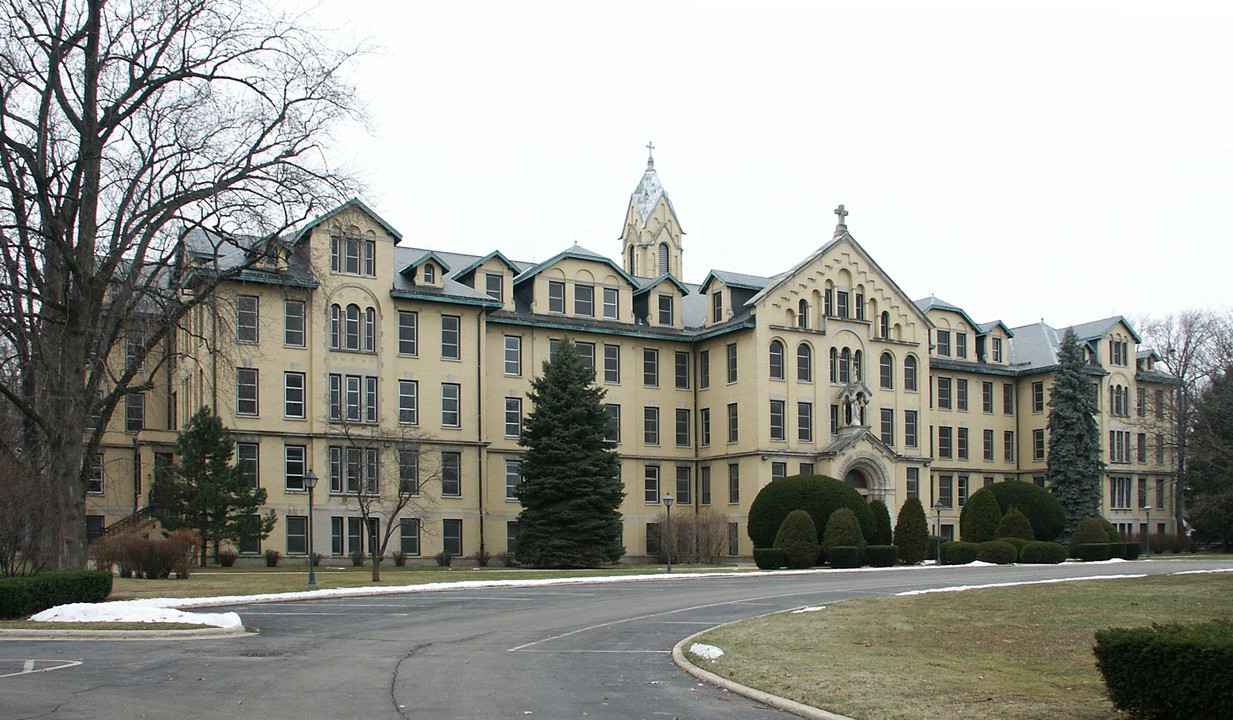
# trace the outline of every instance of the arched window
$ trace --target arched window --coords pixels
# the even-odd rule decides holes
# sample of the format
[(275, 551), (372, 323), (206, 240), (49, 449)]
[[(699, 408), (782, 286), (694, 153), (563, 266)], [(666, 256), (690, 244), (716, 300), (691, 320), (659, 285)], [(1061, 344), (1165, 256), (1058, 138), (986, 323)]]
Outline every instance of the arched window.
[(846, 384), (850, 381), (851, 357), (851, 349), (844, 347), (840, 353), (839, 370), (839, 383)]
[(797, 326), (798, 327), (803, 329), (808, 328), (808, 322), (809, 304), (804, 298), (798, 301)]
[(880, 316), (880, 337), (884, 339), (890, 339), (890, 317), (889, 312), (883, 311)]
[(854, 354), (853, 363), (853, 377), (855, 381), (863, 381), (863, 358), (861, 350), (856, 350)]
[(798, 381), (808, 382), (812, 382), (812, 370), (811, 349), (809, 345), (805, 343), (801, 343), (798, 347), (797, 353), (798, 375)]
[(667, 243), (661, 243), (658, 247), (658, 258), (659, 274), (661, 275), (669, 273), (669, 249)]
[(770, 367), (770, 378), (774, 380), (781, 380), (785, 379), (784, 350), (783, 344), (778, 340), (773, 340), (770, 344), (770, 351), (769, 355)]
[(338, 350), (341, 346), (341, 337), (342, 333), (341, 320), (342, 313), (341, 308), (337, 303), (330, 306), (330, 347)]
[(917, 362), (914, 356), (908, 355), (904, 361), (904, 389), (908, 391), (917, 391)]
[(893, 358), (889, 352), (883, 352), (880, 358), (880, 387), (883, 389), (893, 389)]
[(349, 350), (360, 350), (360, 317), (361, 313), (358, 305), (351, 304), (346, 307), (345, 322), (344, 349)]
[(375, 336), (376, 332), (375, 309), (371, 307), (365, 309), (364, 324), (364, 352), (375, 352)]
[(836, 348), (832, 347), (829, 352), (829, 381), (833, 383), (837, 382), (837, 378), (838, 356)]

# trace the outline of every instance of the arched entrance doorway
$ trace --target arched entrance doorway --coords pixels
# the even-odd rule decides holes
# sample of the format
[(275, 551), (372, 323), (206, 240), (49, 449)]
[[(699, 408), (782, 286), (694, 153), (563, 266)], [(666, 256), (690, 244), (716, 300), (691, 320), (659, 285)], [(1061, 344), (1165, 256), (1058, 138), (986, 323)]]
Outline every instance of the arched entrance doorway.
[(862, 496), (868, 499), (869, 493), (869, 485), (867, 476), (861, 470), (856, 468), (852, 468), (847, 473), (843, 481), (851, 487), (855, 488)]

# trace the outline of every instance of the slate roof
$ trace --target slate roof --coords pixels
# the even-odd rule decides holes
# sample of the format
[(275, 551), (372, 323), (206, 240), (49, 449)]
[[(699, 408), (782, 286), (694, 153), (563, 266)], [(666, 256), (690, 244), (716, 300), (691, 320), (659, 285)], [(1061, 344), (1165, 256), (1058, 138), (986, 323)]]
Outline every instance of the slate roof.
[(653, 158), (648, 158), (647, 167), (637, 187), (631, 195), (631, 201), (634, 205), (643, 224), (645, 224), (662, 196), (667, 202), (670, 211), (675, 218), (677, 216), (670, 200), (659, 179), (654, 166)]

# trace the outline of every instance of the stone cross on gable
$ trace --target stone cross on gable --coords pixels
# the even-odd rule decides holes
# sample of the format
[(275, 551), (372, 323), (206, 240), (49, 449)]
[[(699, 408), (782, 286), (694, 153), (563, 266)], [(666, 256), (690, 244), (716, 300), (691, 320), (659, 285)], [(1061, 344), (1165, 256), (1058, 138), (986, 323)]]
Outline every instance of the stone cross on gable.
[(834, 212), (839, 218), (839, 225), (843, 225), (846, 226), (846, 217), (849, 213), (845, 209), (843, 204), (840, 204)]

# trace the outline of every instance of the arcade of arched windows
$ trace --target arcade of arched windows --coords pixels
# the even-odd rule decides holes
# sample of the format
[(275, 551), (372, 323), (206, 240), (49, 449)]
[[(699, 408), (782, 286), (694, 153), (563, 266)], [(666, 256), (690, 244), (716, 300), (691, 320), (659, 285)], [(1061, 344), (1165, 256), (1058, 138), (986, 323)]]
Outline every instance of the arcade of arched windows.
[(345, 306), (338, 304), (332, 304), (329, 309), (330, 349), (371, 353), (376, 351), (376, 330), (377, 324), (375, 307), (368, 307), (361, 309), (359, 305), (353, 303)]

